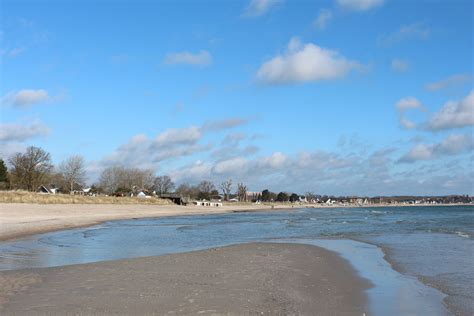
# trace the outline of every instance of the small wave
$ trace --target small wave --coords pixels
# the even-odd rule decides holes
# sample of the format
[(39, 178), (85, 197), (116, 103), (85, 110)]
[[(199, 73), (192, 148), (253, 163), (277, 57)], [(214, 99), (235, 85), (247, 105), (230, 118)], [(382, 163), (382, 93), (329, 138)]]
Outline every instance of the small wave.
[(464, 232), (458, 231), (457, 230), (456, 234), (461, 237), (466, 238), (470, 238), (470, 235)]
[(373, 214), (386, 214), (386, 212), (373, 210), (370, 212)]

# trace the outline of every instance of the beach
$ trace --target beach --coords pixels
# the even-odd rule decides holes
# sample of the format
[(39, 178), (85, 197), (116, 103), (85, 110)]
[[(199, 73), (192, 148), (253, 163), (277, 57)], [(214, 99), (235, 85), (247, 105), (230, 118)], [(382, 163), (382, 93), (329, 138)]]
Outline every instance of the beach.
[(0, 240), (6, 240), (41, 233), (66, 229), (89, 226), (101, 223), (107, 221), (139, 218), (187, 215), (212, 214), (227, 213), (237, 211), (244, 211), (280, 209), (287, 209), (289, 205), (272, 206), (260, 204), (234, 204), (224, 205), (220, 207), (207, 207), (191, 205), (187, 206), (182, 206), (170, 204), (166, 205), (128, 204), (124, 205), (116, 204), (39, 204), (17, 203), (0, 203)]
[[(36, 234), (74, 228), (85, 227), (102, 223), (106, 221), (186, 215), (201, 215), (220, 214), (236, 212), (269, 211), (310, 208), (336, 208), (340, 206), (294, 204), (273, 204), (235, 203), (225, 204), (219, 207), (210, 207), (193, 205), (183, 206), (172, 204), (49, 204), (24, 203), (0, 203), (0, 241), (23, 237)], [(411, 205), (395, 205), (392, 207), (419, 207)], [(387, 207), (391, 205), (372, 205), (369, 207)], [(353, 205), (344, 207), (348, 208), (357, 207), (368, 207)], [(445, 205), (435, 205), (441, 208)]]
[[(198, 262), (192, 254), (207, 253), (216, 249), (233, 249), (234, 245), (243, 245), (265, 242), (323, 247), (340, 259), (345, 259), (360, 277), (370, 281), (373, 286), (364, 292), (368, 296), (370, 315), (418, 315), (429, 310), (431, 315), (471, 315), (474, 307), (472, 294), (472, 257), (464, 255), (473, 251), (472, 206), (407, 207), (311, 208), (290, 208), (286, 205), (277, 206), (236, 204), (213, 208), (193, 206), (157, 205), (49, 205), (3, 204), (0, 210), (1, 235), (5, 240), (0, 243), (0, 268), (3, 302), (8, 298), (21, 299), (25, 289), (43, 288), (44, 293), (33, 295), (40, 297), (46, 294), (48, 287), (58, 296), (58, 289), (67, 288), (66, 284), (46, 282), (49, 271), (70, 271), (74, 277), (76, 269), (82, 269), (79, 275), (86, 275), (86, 269), (106, 275), (110, 265), (127, 263), (129, 272), (148, 270), (141, 262), (181, 254), (193, 262)], [(239, 251), (244, 267), (258, 261), (265, 270), (257, 273), (272, 273), (281, 274), (281, 270), (271, 270), (273, 265), (290, 266), (293, 261), (260, 261), (260, 255)], [(208, 255), (209, 261), (191, 268), (196, 273), (209, 266), (215, 271), (228, 271), (227, 267), (240, 272), (238, 267)], [(108, 289), (111, 283), (105, 278), (97, 278), (97, 283), (80, 285), (90, 290), (94, 288)], [(180, 284), (184, 274), (176, 273), (169, 283)], [(239, 285), (239, 279), (227, 279), (228, 288)], [(82, 289), (73, 288), (70, 300), (75, 300)], [(135, 291), (124, 286), (124, 291), (135, 295)], [(199, 284), (213, 284), (208, 280), (202, 279)], [(273, 287), (266, 284), (266, 289), (273, 294)], [(115, 271), (119, 280), (122, 275), (120, 270)], [(222, 252), (227, 257), (233, 257), (229, 252)], [(150, 279), (159, 270), (150, 272)], [(302, 256), (306, 251), (304, 246), (300, 250)], [(161, 278), (160, 284), (169, 287)], [(256, 284), (248, 284), (249, 288), (255, 288)], [(69, 301), (69, 307), (75, 306), (73, 301)], [(313, 268), (307, 265), (305, 273)], [(134, 279), (143, 280), (137, 274)], [(304, 273), (296, 268), (295, 273)]]
[(50, 268), (0, 272), (0, 280), (3, 285), (0, 291), (0, 311), (2, 315), (21, 314), (149, 314), (252, 315), (362, 315), (368, 311), (365, 290), (371, 286), (369, 282), (359, 277), (349, 263), (333, 252), (314, 246), (289, 244), (252, 243), (186, 253)]

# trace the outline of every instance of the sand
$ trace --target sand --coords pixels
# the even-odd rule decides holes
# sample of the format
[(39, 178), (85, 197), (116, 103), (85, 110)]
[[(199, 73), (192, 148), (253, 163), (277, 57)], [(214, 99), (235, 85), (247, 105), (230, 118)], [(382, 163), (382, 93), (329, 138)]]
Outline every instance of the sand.
[[(221, 207), (215, 207), (164, 205), (142, 205), (138, 204), (132, 205), (100, 204), (34, 204), (12, 203), (0, 203), (0, 240), (4, 240), (16, 238), (34, 234), (93, 225), (106, 221), (137, 218), (205, 214), (212, 214), (239, 211), (269, 210), (271, 207), (267, 205), (247, 204), (249, 205), (225, 205)], [(288, 209), (288, 205), (276, 206), (275, 209)]]
[(139, 315), (147, 314), (172, 315), (358, 315), (368, 314), (365, 290), (370, 287), (370, 283), (357, 275), (349, 263), (331, 251), (309, 245), (287, 244), (253, 243), (187, 253), (50, 268), (0, 272), (0, 315), (19, 315), (40, 314), (57, 315), (72, 314), (79, 315), (116, 314)]

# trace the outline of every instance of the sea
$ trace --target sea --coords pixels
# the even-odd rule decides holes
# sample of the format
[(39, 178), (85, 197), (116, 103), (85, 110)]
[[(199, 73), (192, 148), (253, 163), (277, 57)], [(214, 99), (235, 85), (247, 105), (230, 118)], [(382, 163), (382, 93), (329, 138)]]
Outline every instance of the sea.
[(474, 315), (474, 206), (423, 206), (401, 207), (388, 207), (330, 208), (312, 208), (254, 212), (238, 212), (214, 215), (181, 216), (113, 221), (94, 226), (47, 233), (0, 243), (0, 270), (13, 270), (49, 267), (194, 251), (235, 244), (254, 242), (283, 242), (313, 244), (336, 252), (349, 261), (360, 275), (372, 282), (373, 286), (368, 292), (371, 315)]

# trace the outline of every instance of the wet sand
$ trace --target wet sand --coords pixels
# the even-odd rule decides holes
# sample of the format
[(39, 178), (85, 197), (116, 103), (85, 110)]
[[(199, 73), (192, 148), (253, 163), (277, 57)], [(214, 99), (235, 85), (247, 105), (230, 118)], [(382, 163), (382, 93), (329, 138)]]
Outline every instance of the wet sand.
[(333, 252), (311, 245), (252, 243), (188, 253), (51, 268), (0, 272), (0, 315), (57, 314), (118, 314), (139, 315), (143, 314), (244, 315), (359, 315), (368, 314), (366, 291), (371, 284), (357, 275), (349, 263)]
[(96, 225), (106, 221), (138, 218), (170, 216), (227, 213), (237, 211), (258, 211), (281, 209), (289, 209), (288, 205), (276, 206), (272, 209), (271, 206), (253, 204), (243, 205), (239, 204), (233, 205), (231, 204), (220, 207), (214, 207), (166, 205), (151, 205), (131, 204), (127, 205), (107, 204), (35, 204), (13, 203), (0, 203), (0, 241), (41, 233), (80, 227)]

